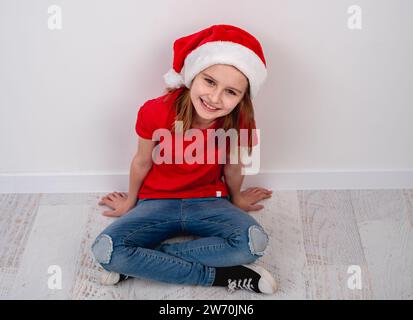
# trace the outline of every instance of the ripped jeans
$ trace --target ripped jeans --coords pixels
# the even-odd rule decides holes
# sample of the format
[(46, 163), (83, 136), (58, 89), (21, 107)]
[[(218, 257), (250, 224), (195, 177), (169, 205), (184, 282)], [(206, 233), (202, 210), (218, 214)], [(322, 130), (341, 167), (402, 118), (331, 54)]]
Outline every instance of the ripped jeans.
[[(252, 263), (264, 254), (269, 239), (267, 234), (254, 218), (230, 202), (228, 197), (210, 198), (162, 199), (139, 199), (137, 205), (126, 214), (119, 218), (100, 233), (92, 245), (92, 251), (95, 258), (104, 269), (133, 277), (151, 279), (156, 281), (179, 284), (211, 286), (215, 278), (215, 267), (233, 266)], [(194, 240), (177, 243), (161, 243), (166, 239), (184, 235), (194, 235), (200, 237)]]

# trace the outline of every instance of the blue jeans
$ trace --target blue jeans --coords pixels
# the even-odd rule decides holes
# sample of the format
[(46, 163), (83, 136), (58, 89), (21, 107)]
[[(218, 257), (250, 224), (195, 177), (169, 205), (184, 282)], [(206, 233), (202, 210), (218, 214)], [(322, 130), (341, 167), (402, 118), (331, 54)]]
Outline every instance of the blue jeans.
[[(215, 267), (233, 266), (251, 263), (263, 255), (269, 240), (268, 235), (255, 219), (247, 213), (231, 203), (229, 197), (213, 198), (165, 199), (139, 199), (136, 206), (123, 216), (119, 218), (100, 233), (92, 245), (92, 251), (96, 259), (105, 270), (112, 271), (134, 277), (140, 277), (168, 283), (194, 285), (211, 286), (215, 278)], [(178, 243), (161, 243), (166, 239), (183, 235), (194, 235), (200, 237), (194, 240)]]

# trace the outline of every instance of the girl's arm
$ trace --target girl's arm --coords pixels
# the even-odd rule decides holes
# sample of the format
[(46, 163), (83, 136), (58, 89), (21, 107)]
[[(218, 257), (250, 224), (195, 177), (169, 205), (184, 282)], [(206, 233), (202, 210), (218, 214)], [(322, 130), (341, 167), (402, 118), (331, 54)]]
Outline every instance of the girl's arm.
[(129, 187), (129, 191), (127, 197), (121, 197), (117, 196), (112, 198), (105, 196), (99, 204), (102, 205), (106, 205), (112, 209), (111, 211), (104, 211), (103, 216), (118, 217), (125, 214), (136, 205), (136, 203), (138, 196), (138, 192), (147, 174), (153, 165), (152, 158), (152, 150), (156, 142), (148, 139), (143, 139), (139, 137), (138, 146), (138, 151), (132, 160), (130, 168)]
[(137, 195), (145, 177), (150, 170), (153, 164), (152, 157), (152, 152), (156, 142), (148, 139), (144, 139), (139, 136), (138, 147), (137, 152), (132, 161), (130, 169), (129, 185), (129, 189), (127, 201), (128, 205), (135, 206), (138, 197)]
[(240, 151), (238, 148), (238, 160), (236, 164), (231, 164), (228, 156), (226, 162), (224, 165), (224, 173), (225, 181), (230, 193), (231, 201), (234, 205), (245, 211), (254, 211), (262, 209), (264, 205), (256, 205), (257, 202), (263, 199), (270, 198), (273, 191), (258, 187), (254, 188), (249, 188), (241, 192), (241, 188), (244, 177), (241, 173), (242, 173), (242, 167), (243, 167), (240, 156)]
[(233, 164), (228, 163), (224, 164), (224, 175), (226, 184), (228, 188), (230, 194), (231, 200), (233, 200), (237, 198), (241, 195), (241, 187), (243, 182), (244, 176), (241, 174), (242, 164)]

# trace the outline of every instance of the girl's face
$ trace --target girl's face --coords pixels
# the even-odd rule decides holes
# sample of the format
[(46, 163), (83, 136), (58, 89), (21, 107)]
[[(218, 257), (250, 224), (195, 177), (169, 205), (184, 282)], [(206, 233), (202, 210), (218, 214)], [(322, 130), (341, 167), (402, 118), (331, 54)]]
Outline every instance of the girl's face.
[(206, 68), (197, 75), (192, 82), (190, 90), (190, 97), (196, 111), (194, 118), (195, 123), (203, 126), (211, 124), (214, 120), (230, 113), (238, 104), (242, 99), (248, 87), (248, 81), (244, 74), (234, 67), (229, 65), (218, 64)]

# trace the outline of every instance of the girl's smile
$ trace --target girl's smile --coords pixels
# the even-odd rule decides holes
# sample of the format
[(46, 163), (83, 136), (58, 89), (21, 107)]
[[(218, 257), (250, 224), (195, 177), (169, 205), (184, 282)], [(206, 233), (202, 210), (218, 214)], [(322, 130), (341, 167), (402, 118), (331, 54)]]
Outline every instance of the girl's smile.
[(217, 112), (215, 111), (219, 110), (219, 108), (213, 107), (207, 103), (201, 98), (200, 99), (202, 103), (202, 105), (206, 111), (211, 112)]

